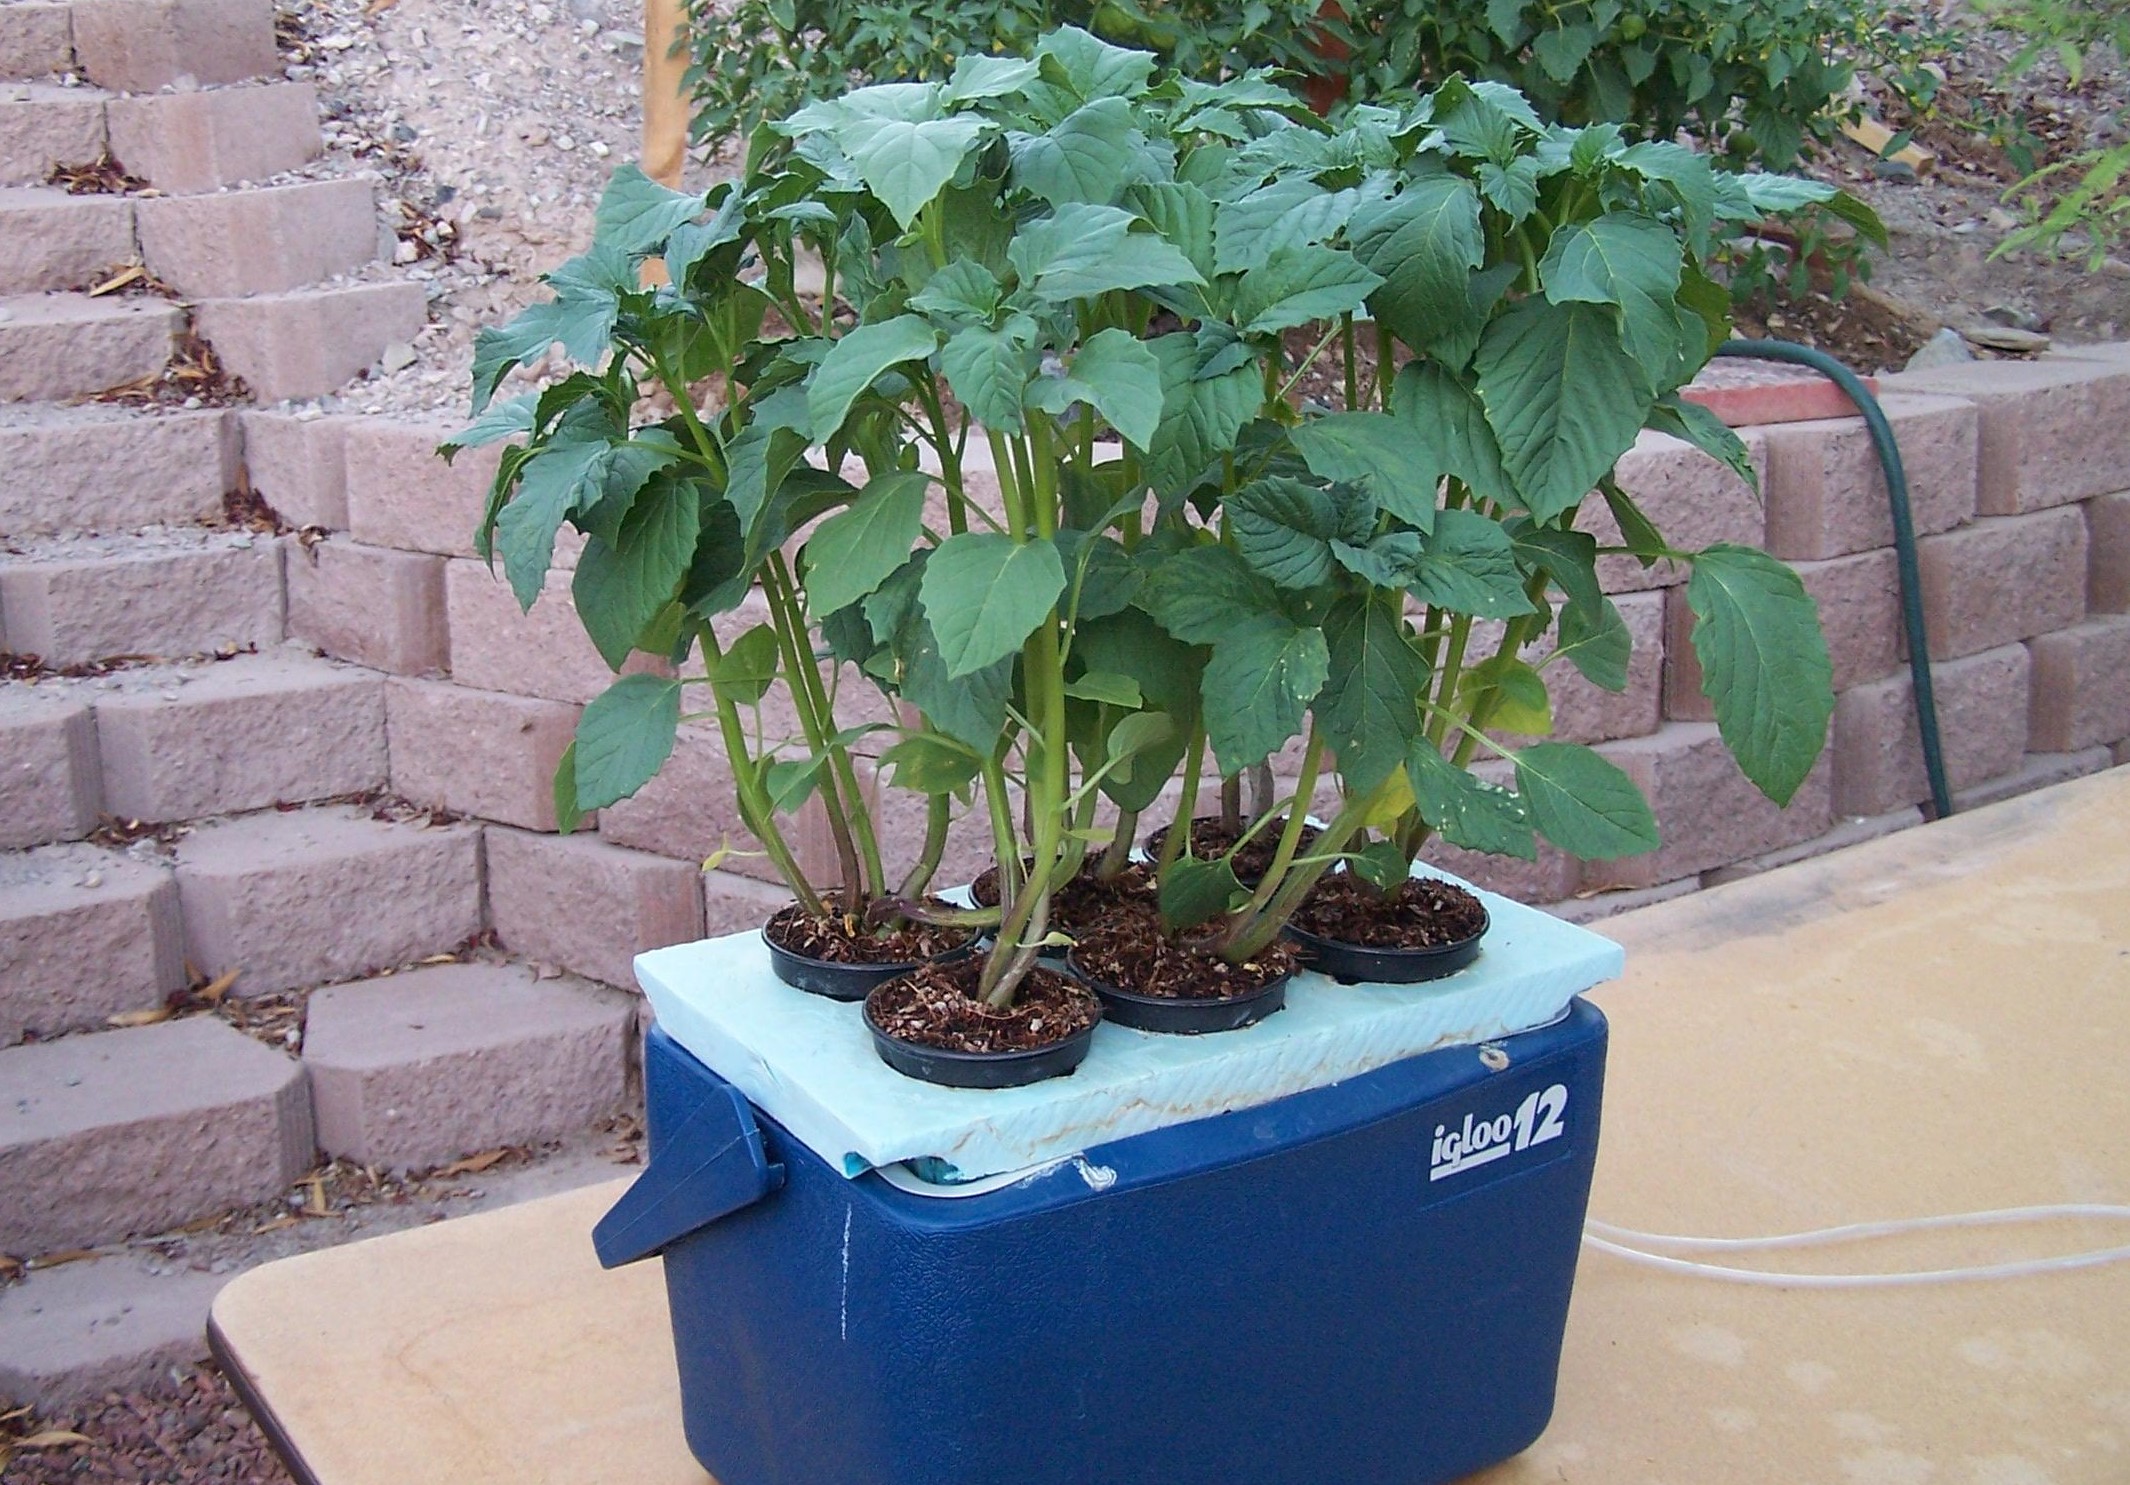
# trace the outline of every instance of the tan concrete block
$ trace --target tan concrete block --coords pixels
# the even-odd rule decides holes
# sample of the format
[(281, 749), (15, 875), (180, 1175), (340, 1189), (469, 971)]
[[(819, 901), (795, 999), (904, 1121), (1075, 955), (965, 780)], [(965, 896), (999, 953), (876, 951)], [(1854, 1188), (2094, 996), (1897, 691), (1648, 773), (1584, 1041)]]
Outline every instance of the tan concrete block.
[(2012, 771), (1955, 793), (1956, 810), (1966, 812), (2108, 769), (2115, 762), (2110, 747), (2098, 746), (2070, 753), (2028, 753)]
[(2130, 491), (2097, 497), (2084, 503), (2088, 534), (2088, 608), (2094, 613), (2130, 613)]
[(82, 71), (98, 86), (121, 92), (150, 93), (174, 85), (205, 88), (280, 72), (271, 0), (79, 0), (72, 6), (74, 50)]
[(169, 361), (182, 320), (182, 310), (162, 299), (91, 299), (77, 294), (14, 297), (0, 304), (8, 312), (0, 321), (0, 401), (63, 401), (90, 396), (159, 374)]
[(89, 708), (77, 698), (41, 694), (38, 688), (0, 685), (0, 850), (77, 839), (95, 828), (102, 800), (95, 731)]
[(589, 835), (552, 836), (494, 827), (488, 833), (488, 882), (491, 925), (502, 943), (513, 951), (613, 985), (635, 988), (632, 960), (638, 952), (702, 937), (704, 920), (703, 874), (692, 863), (626, 850)]
[(141, 250), (149, 270), (187, 296), (222, 298), (295, 290), (356, 269), (375, 259), (380, 238), (373, 179), (349, 177), (274, 187), (258, 187), (200, 195), (158, 197), (140, 200), (137, 213)]
[(112, 1393), (148, 1394), (168, 1385), (171, 1368), (183, 1372), (208, 1359), (206, 1328), (212, 1302), (229, 1275), (165, 1267), (151, 1249), (38, 1270), (0, 1293), (0, 1394), (35, 1400), (40, 1409), (57, 1411), (71, 1404), (90, 1404)]
[(1976, 510), (1982, 515), (2007, 515), (2041, 510), (2130, 486), (2130, 364), (2084, 359), (2052, 358), (2031, 362), (2001, 361), (1979, 362), (1886, 378), (1888, 390), (1938, 393), (1971, 399), (1980, 409), (1980, 467)]
[(21, 0), (0, 7), (0, 78), (17, 79), (44, 78), (71, 71), (74, 65), (69, 5), (58, 3), (44, 3), (40, 0)]
[(443, 596), (443, 558), (368, 546), (342, 538), (289, 542), (286, 554), (290, 635), (312, 644), (330, 656), (399, 675), (438, 675), (449, 669), (449, 655)]
[(1963, 529), (1922, 539), (1918, 549), (1927, 627), (1934, 658), (1955, 659), (2074, 624), (2084, 616), (2088, 556), (2085, 521), (2074, 506), (2023, 516), (1982, 519)]
[(536, 979), (529, 965), (456, 964), (323, 989), (309, 1001), (303, 1057), (311, 1081), (320, 1147), (326, 1154), (398, 1169), (433, 1167), (467, 1152), (547, 1141), (580, 1131), (624, 1103), (634, 998), (580, 982)]
[(358, 419), (247, 410), (238, 415), (245, 471), (251, 487), (290, 527), (343, 531), (349, 526), (344, 440), (345, 432)]
[(186, 984), (177, 888), (169, 870), (86, 845), (63, 845), (0, 856), (0, 1047), (20, 1040), (26, 1032), (45, 1037), (103, 1026), (108, 1015), (160, 1006), (168, 994)]
[[(2031, 666), (2026, 647), (2014, 644), (1933, 666), (1932, 681), (1947, 779), (1955, 791), (2015, 769), (2027, 746)], [(1833, 727), (1836, 809), (1844, 815), (1873, 816), (1929, 799), (1910, 677), (1904, 672), (1847, 690), (1838, 697)]]
[(538, 831), (556, 829), (552, 776), (573, 738), (580, 709), (574, 705), (471, 689), (446, 682), (393, 679), (386, 687), (393, 791), (410, 800)]
[(197, 970), (210, 975), (239, 970), (235, 993), (254, 994), (343, 980), (457, 948), (481, 930), (481, 829), (470, 825), (427, 827), (383, 822), (356, 808), (332, 806), (292, 812), (270, 811), (203, 826), (181, 841), (175, 861), (189, 957)]
[(2037, 752), (2073, 752), (2130, 737), (2130, 615), (2109, 615), (2032, 639), (2027, 646), (2032, 659), (2032, 687), (2028, 747)]
[(0, 1185), (10, 1196), (0, 1207), (0, 1250), (27, 1256), (165, 1230), (194, 1218), (278, 1197), (313, 1161), (307, 1088), (299, 1064), (212, 1017), (193, 1018), (0, 1051)]
[(0, 560), (0, 612), (4, 612), (10, 644), (59, 666), (124, 655), (177, 658), (231, 648), (272, 648), (283, 640), (284, 608), (280, 543), (248, 533), (210, 536), (196, 545), (149, 545), (115, 548), (106, 555)]
[[(105, 104), (102, 94), (45, 84), (0, 88), (0, 186), (43, 184), (57, 165), (88, 164), (100, 157), (106, 146)], [(59, 6), (33, 6), (11, 3), (0, 6), (0, 28), (12, 17), (28, 10), (65, 10)]]
[(1862, 843), (1927, 822), (1923, 809), (1911, 806), (1870, 817), (1839, 817), (1831, 830), (1808, 841), (1741, 862), (1710, 869), (1702, 874), (1701, 884), (1705, 889), (1759, 874)]
[(349, 528), (360, 540), (375, 545), (473, 558), (474, 539), (496, 470), (499, 454), (494, 447), (464, 451), (448, 466), (436, 453), (437, 446), (462, 425), (453, 420), (366, 419), (350, 424), (346, 445)]
[[(474, 559), (454, 559), (446, 564), (445, 591), (453, 678), (475, 688), (577, 703), (590, 702), (617, 679), (586, 635), (573, 607), (570, 590), (573, 573), (559, 569), (549, 573), (543, 593), (530, 611), (521, 611), (501, 568), (492, 577), (484, 563)], [(631, 657), (623, 673), (648, 672), (670, 674), (673, 667), (640, 652)]]
[(130, 262), (135, 256), (132, 200), (123, 197), (74, 195), (49, 187), (0, 191), (0, 294), (27, 294), (90, 288), (109, 268)]
[(299, 168), (322, 153), (316, 92), (309, 83), (279, 82), (256, 87), (218, 88), (195, 92), (112, 99), (106, 110), (111, 151), (128, 171), (166, 192), (201, 192), (241, 182), (261, 181)]
[(367, 671), (261, 655), (202, 667), (192, 681), (178, 686), (162, 672), (127, 672), (126, 688), (98, 694), (94, 702), (108, 808), (124, 818), (174, 822), (276, 804), (329, 798), (381, 788), (388, 777), (383, 678)]
[(0, 409), (0, 530), (18, 539), (67, 532), (133, 530), (154, 523), (190, 524), (220, 518), (224, 493), (234, 487), (236, 471), (229, 415), (216, 411), (146, 414), (94, 407)]
[(1586, 862), (1583, 877), (1584, 888), (1647, 887), (1697, 875), (1709, 868), (1749, 858), (1823, 834), (1832, 825), (1829, 761), (1824, 755), (1786, 807), (1777, 807), (1743, 776), (1713, 724), (1669, 723), (1653, 735), (1601, 745), (1600, 751), (1627, 772), (1644, 793), (1656, 815), (1662, 843), (1656, 852), (1614, 860)]
[(390, 282), (202, 301), (196, 308), (195, 327), (216, 349), (232, 372), (242, 377), (260, 402), (329, 395), (376, 363), (385, 345), (412, 341), (427, 319), (427, 296), (419, 283)]
[[(1645, 430), (1614, 470), (1619, 484), (1675, 549), (1696, 550), (1722, 541), (1760, 546), (1765, 531), (1759, 495), (1731, 470), (1682, 440)], [(1687, 581), (1687, 569), (1665, 562), (1645, 570), (1635, 558), (1614, 556), (1599, 558), (1599, 578), (1608, 593), (1625, 593), (1669, 586)], [(1619, 530), (1601, 498), (1587, 499), (1576, 523), (1604, 545), (1620, 545)], [(1766, 443), (1763, 431), (1739, 430), (1764, 484), (1766, 477)]]
[[(1787, 559), (1822, 560), (1891, 546), (1894, 540), (1887, 487), (1877, 450), (1860, 416), (1793, 424), (1767, 430), (1767, 549)], [(1950, 530), (1973, 517), (1976, 501), (1980, 416), (1974, 404), (1959, 398), (1891, 394), (1881, 402), (1900, 450), (1915, 530), (1920, 534)]]

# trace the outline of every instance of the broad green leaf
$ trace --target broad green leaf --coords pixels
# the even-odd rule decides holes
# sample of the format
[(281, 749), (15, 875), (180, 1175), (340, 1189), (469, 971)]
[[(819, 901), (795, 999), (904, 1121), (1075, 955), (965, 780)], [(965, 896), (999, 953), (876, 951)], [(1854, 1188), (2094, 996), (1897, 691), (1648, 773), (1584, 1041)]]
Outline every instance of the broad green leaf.
[(1483, 198), (1515, 223), (1521, 224), (1534, 213), (1539, 201), (1540, 164), (1535, 156), (1520, 156), (1505, 166), (1490, 161), (1481, 163), (1476, 171), (1478, 187)]
[(1348, 856), (1346, 868), (1380, 892), (1391, 892), (1409, 876), (1409, 865), (1403, 853), (1393, 841), (1375, 841)]
[(1329, 675), (1314, 708), (1319, 725), (1338, 758), (1339, 770), (1352, 794), (1367, 794), (1403, 764), (1409, 746), (1420, 733), (1419, 699), (1429, 680), (1426, 662), (1408, 639), (1399, 620), (1373, 597), (1342, 600), (1327, 617), (1323, 630), (1328, 649)]
[(1141, 181), (1131, 188), (1131, 201), (1165, 239), (1178, 248), (1191, 262), (1204, 279), (1210, 282), (1216, 271), (1214, 240), (1215, 207), (1211, 197), (1196, 185), (1171, 181)]
[(478, 415), (485, 410), (497, 387), (512, 369), (543, 359), (556, 342), (597, 331), (602, 337), (611, 330), (614, 315), (607, 306), (594, 303), (565, 304), (560, 298), (533, 304), (501, 327), (482, 327), (476, 334), (472, 363), (473, 394), (472, 411)]
[(904, 362), (929, 358), (937, 345), (937, 334), (923, 318), (907, 314), (879, 323), (860, 326), (836, 341), (814, 371), (806, 393), (813, 442), (826, 443), (838, 432), (856, 400), (887, 370)]
[(1468, 332), (1472, 316), (1470, 276), (1484, 262), (1485, 242), (1480, 220), (1480, 199), (1471, 184), (1453, 175), (1415, 178), (1395, 197), (1359, 202), (1347, 229), (1356, 258), (1386, 280), (1369, 301), (1376, 319), (1407, 345), (1424, 351), (1443, 337)]
[(1135, 709), (1145, 704), (1138, 685), (1130, 676), (1114, 672), (1088, 671), (1078, 678), (1067, 682), (1064, 689), (1067, 696), (1114, 706)]
[(1652, 387), (1663, 388), (1676, 379), (1671, 374), (1688, 351), (1680, 342), (1674, 300), (1680, 286), (1683, 260), (1679, 242), (1669, 229), (1649, 218), (1612, 212), (1594, 221), (1568, 225), (1555, 234), (1540, 270), (1547, 298), (1557, 304), (1584, 302), (1616, 307), (1625, 350), (1639, 363)]
[(952, 321), (989, 322), (998, 305), (1002, 290), (995, 276), (982, 264), (966, 258), (958, 258), (931, 275), (922, 291), (911, 297), (908, 305), (915, 310)]
[(534, 408), (538, 399), (536, 394), (529, 394), (491, 405), (467, 427), (460, 430), (439, 446), (439, 452), (448, 464), (456, 454), (464, 449), (484, 446), (532, 432), (534, 425)]
[(1597, 28), (1586, 23), (1577, 25), (1557, 26), (1541, 30), (1532, 41), (1532, 55), (1547, 76), (1557, 83), (1565, 84), (1574, 80), (1583, 66), (1598, 38)]
[(1130, 230), (1139, 218), (1117, 207), (1074, 203), (1060, 207), (1050, 216), (1025, 225), (1012, 241), (1007, 253), (1023, 285), (1040, 297), (1058, 304), (1115, 290), (1162, 285), (1200, 285), (1205, 281), (1190, 259), (1169, 242), (1154, 233)]
[(1139, 608), (1127, 608), (1101, 619), (1082, 623), (1074, 634), (1073, 657), (1089, 671), (1126, 677), (1135, 685), (1147, 704), (1186, 720), (1196, 712), (1203, 661), (1202, 651), (1164, 631), (1150, 614)]
[(682, 684), (673, 679), (640, 674), (622, 677), (588, 705), (579, 720), (575, 740), (575, 804), (582, 811), (601, 809), (633, 794), (656, 774), (673, 749), (680, 717)]
[(1283, 588), (1312, 589), (1331, 576), (1335, 560), (1330, 544), (1334, 539), (1365, 544), (1373, 522), (1373, 510), (1364, 502), (1341, 501), (1332, 491), (1282, 477), (1257, 480), (1227, 499), (1228, 532), (1245, 563)]
[(905, 738), (882, 754), (880, 763), (888, 772), (889, 786), (934, 795), (954, 793), (968, 786), (980, 770), (981, 760), (976, 753), (951, 739), (932, 733), (920, 733)]
[(1715, 173), (1708, 159), (1697, 151), (1670, 141), (1643, 141), (1618, 153), (1616, 163), (1666, 188), (1680, 206), (1690, 250), (1697, 256), (1704, 254), (1716, 213), (1718, 197)]
[(1656, 820), (1631, 777), (1588, 746), (1560, 743), (1538, 743), (1520, 750), (1513, 756), (1519, 793), (1531, 820), (1541, 834), (1570, 854), (1586, 859), (1610, 859), (1655, 850), (1660, 842)]
[(1418, 532), (1395, 529), (1375, 537), (1364, 546), (1337, 540), (1331, 541), (1331, 551), (1338, 563), (1370, 584), (1380, 588), (1405, 588), (1413, 581), (1424, 539)]
[(1460, 681), (1459, 700), (1475, 710), (1482, 693), (1491, 693), (1483, 723), (1494, 730), (1542, 738), (1554, 729), (1547, 686), (1536, 669), (1513, 654), (1498, 654), (1466, 671)]
[(766, 623), (752, 626), (724, 650), (711, 674), (714, 689), (717, 694), (739, 705), (756, 705), (766, 693), (778, 674), (780, 661), (779, 647), (774, 629)]
[(1225, 856), (1207, 862), (1183, 854), (1162, 873), (1159, 888), (1159, 908), (1165, 925), (1172, 934), (1191, 928), (1242, 906), (1251, 895), (1234, 873), (1231, 860)]
[(954, 535), (934, 550), (921, 576), (921, 601), (950, 678), (966, 676), (1013, 654), (1051, 611), (1065, 587), (1065, 575), (1056, 545), (1046, 539), (1020, 543), (992, 532)]
[(957, 103), (1005, 96), (1018, 92), (1039, 75), (1039, 65), (1033, 60), (968, 53), (958, 59), (946, 92), (947, 99)]
[(1201, 379), (1198, 349), (1193, 335), (1168, 334), (1148, 343), (1160, 364), (1162, 381), (1161, 421), (1147, 448), (1146, 475), (1157, 496), (1167, 503), (1187, 494), (1205, 472), (1235, 446), (1235, 438), (1263, 406), (1264, 388), (1257, 366), (1248, 363)]
[(951, 676), (942, 657), (938, 640), (920, 611), (911, 619), (912, 641), (906, 653), (901, 695), (918, 707), (934, 727), (982, 753), (995, 749), (1006, 724), (1007, 712), (1014, 688), (1015, 657), (1010, 655), (964, 676)]
[(1068, 597), (1074, 622), (1081, 624), (1112, 615), (1128, 607), (1142, 587), (1145, 575), (1114, 537), (1067, 528), (1060, 530), (1055, 539), (1068, 577)]
[(582, 822), (584, 812), (578, 803), (576, 776), (576, 744), (574, 739), (565, 749), (557, 765), (552, 783), (552, 789), (558, 832), (565, 835), (573, 833)]
[(1163, 396), (1161, 366), (1153, 351), (1126, 330), (1111, 327), (1095, 334), (1083, 344), (1062, 376), (1038, 378), (1027, 387), (1027, 404), (1057, 416), (1076, 401), (1093, 406), (1131, 445), (1143, 449), (1151, 442), (1159, 425)]
[(1587, 680), (1611, 692), (1624, 692), (1629, 684), (1632, 655), (1632, 635), (1612, 599), (1604, 598), (1592, 616), (1576, 605), (1564, 608), (1560, 620), (1556, 653), (1567, 659)]
[(763, 780), (772, 810), (779, 814), (791, 814), (802, 806), (813, 793), (828, 755), (822, 753), (798, 760), (777, 759), (769, 762), (763, 772)]
[(1498, 523), (1474, 512), (1459, 509), (1438, 511), (1435, 527), (1414, 564), (1409, 589), (1416, 599), (1458, 613), (1504, 619), (1535, 611), (1525, 593), (1511, 538)]
[(1362, 310), (1367, 297), (1384, 281), (1348, 252), (1318, 245), (1276, 247), (1261, 266), (1245, 272), (1235, 290), (1233, 314), (1245, 334), (1268, 334)]
[(1446, 842), (1465, 849), (1535, 860), (1537, 852), (1535, 834), (1522, 800), (1515, 793), (1489, 783), (1443, 758), (1432, 743), (1421, 737), (1410, 748), (1406, 766), (1411, 789), (1422, 816)]
[(1578, 505), (1635, 441), (1651, 403), (1638, 365), (1622, 346), (1618, 329), (1604, 308), (1581, 303), (1559, 305), (1533, 297), (1524, 300), (1489, 325), (1479, 347), (1477, 391), (1500, 449), (1502, 463), (1532, 516), (1543, 524)]
[(784, 480), (800, 463), (808, 442), (804, 432), (772, 426), (758, 416), (729, 441), (726, 447), (727, 471), (726, 497), (740, 522), (742, 531), (751, 533), (771, 495), (782, 487)]
[(1745, 775), (1776, 804), (1786, 805), (1810, 772), (1824, 746), (1833, 707), (1830, 660), (1814, 602), (1790, 567), (1756, 549), (1720, 543), (1696, 555), (1686, 597), (1696, 619), (1690, 638), (1703, 670), (1703, 690), (1714, 706), (1719, 729)]
[(804, 581), (809, 607), (817, 615), (826, 615), (864, 598), (906, 561), (921, 535), (926, 495), (932, 477), (919, 471), (898, 471), (876, 477), (851, 506), (821, 524), (806, 543)]
[(633, 256), (655, 252), (674, 229), (692, 221), (707, 208), (704, 196), (676, 191), (652, 180), (634, 163), (624, 163), (613, 172), (599, 203), (595, 219), (595, 240)]
[(982, 119), (962, 115), (913, 121), (854, 117), (836, 130), (837, 143), (903, 229), (907, 229), (921, 211), (953, 179), (966, 155), (986, 131)]
[(712, 199), (716, 199), (716, 189), (729, 189), (708, 222), (698, 224), (691, 222), (677, 226), (666, 236), (661, 257), (672, 282), (684, 285), (694, 267), (716, 248), (738, 241), (746, 224), (745, 200), (738, 189), (713, 188)]
[(1013, 172), (1015, 184), (1056, 206), (1073, 202), (1112, 205), (1137, 172), (1144, 144), (1135, 138), (1132, 103), (1121, 97), (1107, 97), (1086, 104), (1043, 135), (1016, 135), (1013, 140)]
[(573, 512), (582, 512), (616, 491), (631, 495), (640, 490), (655, 470), (672, 461), (670, 452), (633, 445), (586, 442), (553, 445), (523, 464), (519, 493), (501, 511), (496, 524), (496, 542), (514, 593), (523, 609), (530, 609), (542, 591), (553, 556), (554, 539), (562, 521)]
[(1335, 235), (1353, 214), (1361, 196), (1356, 190), (1328, 191), (1302, 175), (1289, 174), (1218, 207), (1214, 219), (1215, 268), (1221, 273), (1246, 271), (1262, 266), (1276, 249), (1319, 243)]
[[(1108, 776), (1125, 785), (1130, 785), (1135, 780), (1136, 764), (1145, 755), (1164, 756), (1181, 737), (1171, 718), (1157, 711), (1139, 711), (1123, 718), (1112, 728), (1106, 740), (1107, 756), (1115, 765)], [(1171, 759), (1169, 769), (1162, 770), (1161, 779), (1164, 783), (1174, 764)]]
[(1675, 393), (1652, 407), (1645, 426), (1691, 443), (1732, 470), (1757, 495), (1760, 489), (1758, 472), (1745, 445), (1717, 415), (1701, 404), (1680, 398)]
[(1236, 620), (1216, 644), (1202, 680), (1207, 735), (1223, 775), (1233, 775), (1259, 763), (1301, 730), (1307, 708), (1328, 679), (1328, 651), (1321, 629), (1301, 626), (1282, 616), (1260, 615)]
[(1438, 459), (1440, 444), (1421, 437), (1410, 420), (1379, 412), (1348, 412), (1310, 419), (1291, 430), (1291, 440), (1313, 473), (1328, 480), (1358, 485), (1384, 510), (1424, 533), (1432, 528), (1442, 472)]
[(1019, 432), (1024, 426), (1023, 410), (1028, 384), (1039, 362), (1032, 345), (1040, 330), (1027, 316), (1015, 315), (1001, 329), (975, 323), (955, 332), (940, 350), (941, 367), (955, 396), (980, 426), (1003, 432)]
[(655, 476), (644, 488), (621, 525), (618, 542), (611, 545), (596, 534), (588, 539), (573, 578), (572, 595), (581, 622), (610, 668), (618, 672), (655, 618), (672, 602), (694, 558), (699, 530), (701, 496), (695, 482)]
[(1477, 396), (1460, 379), (1433, 361), (1415, 361), (1400, 369), (1393, 387), (1394, 414), (1407, 425), (1415, 439), (1431, 451), (1430, 466), (1464, 482), (1473, 492), (1497, 504), (1513, 506), (1519, 502), (1502, 463), (1499, 448)]
[(1214, 644), (1230, 634), (1238, 620), (1258, 616), (1284, 618), (1274, 586), (1244, 563), (1233, 551), (1221, 546), (1198, 546), (1166, 558), (1151, 572), (1138, 602), (1171, 636), (1190, 644)]
[(1035, 51), (1045, 77), (1053, 77), (1083, 100), (1111, 96), (1134, 97), (1145, 91), (1158, 60), (1149, 53), (1114, 46), (1075, 26), (1066, 25), (1046, 33)]

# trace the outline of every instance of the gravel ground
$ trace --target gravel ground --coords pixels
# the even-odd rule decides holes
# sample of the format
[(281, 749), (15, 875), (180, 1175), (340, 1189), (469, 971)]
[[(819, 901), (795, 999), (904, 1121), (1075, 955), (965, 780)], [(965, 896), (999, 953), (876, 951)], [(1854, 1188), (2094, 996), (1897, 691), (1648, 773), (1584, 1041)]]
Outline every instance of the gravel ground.
[(60, 1482), (227, 1482), (231, 1485), (286, 1485), (291, 1479), (219, 1370), (208, 1365), (176, 1379), (167, 1395), (109, 1394), (99, 1402), (68, 1411), (41, 1414), (24, 1410), (0, 1422), (0, 1479), (11, 1485), (56, 1485)]

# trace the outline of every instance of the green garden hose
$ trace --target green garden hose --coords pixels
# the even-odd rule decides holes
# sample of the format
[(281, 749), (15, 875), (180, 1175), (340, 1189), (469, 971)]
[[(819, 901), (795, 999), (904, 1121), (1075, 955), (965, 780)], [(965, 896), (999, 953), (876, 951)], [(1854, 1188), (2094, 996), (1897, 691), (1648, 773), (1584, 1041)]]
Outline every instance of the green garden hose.
[(1873, 439), (1888, 490), (1915, 710), (1934, 817), (1942, 819), (1954, 814), (1954, 804), (1945, 772), (1925, 624), (1920, 577), (1909, 493), (1897, 442), (1874, 394), (1854, 373), (1828, 353), (1801, 344), (1772, 340), (1733, 340), (1718, 348), (1716, 356), (1786, 362), (1807, 367), (1831, 379), (1859, 410)]

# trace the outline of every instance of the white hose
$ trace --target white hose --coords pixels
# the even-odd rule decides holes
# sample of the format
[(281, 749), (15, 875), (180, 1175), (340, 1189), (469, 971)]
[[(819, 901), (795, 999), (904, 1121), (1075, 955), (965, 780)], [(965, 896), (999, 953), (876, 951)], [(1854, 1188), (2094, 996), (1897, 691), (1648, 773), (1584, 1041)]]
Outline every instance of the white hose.
[(1911, 1286), (1991, 1279), (2020, 1278), (2130, 1260), (2130, 1244), (2054, 1257), (1949, 1269), (1886, 1273), (1813, 1274), (1781, 1273), (1708, 1264), (1644, 1250), (1651, 1247), (1704, 1252), (1728, 1252), (1804, 1247), (1921, 1232), (2075, 1218), (2130, 1221), (2130, 1205), (2086, 1203), (2033, 1206), (1919, 1218), (1850, 1224), (1789, 1234), (1741, 1238), (1712, 1238), (1646, 1233), (1590, 1219), (1585, 1223), (1584, 1243), (1627, 1261), (1667, 1271), (1758, 1286), (1826, 1289)]

